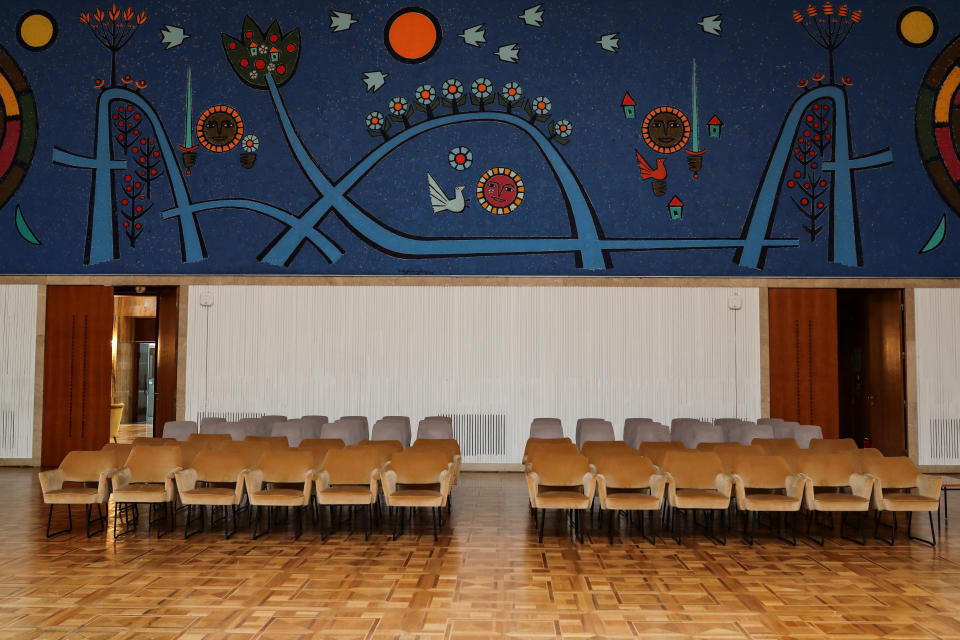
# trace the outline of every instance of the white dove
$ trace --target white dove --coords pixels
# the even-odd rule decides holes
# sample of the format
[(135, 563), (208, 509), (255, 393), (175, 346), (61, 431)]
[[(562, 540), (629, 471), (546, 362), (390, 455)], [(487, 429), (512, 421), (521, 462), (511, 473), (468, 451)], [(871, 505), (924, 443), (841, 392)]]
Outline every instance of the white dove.
[(431, 202), (435, 215), (444, 211), (449, 211), (456, 214), (462, 213), (466, 206), (465, 198), (462, 193), (466, 186), (455, 186), (455, 196), (452, 200), (448, 198), (441, 187), (432, 176), (428, 172), (427, 176)]

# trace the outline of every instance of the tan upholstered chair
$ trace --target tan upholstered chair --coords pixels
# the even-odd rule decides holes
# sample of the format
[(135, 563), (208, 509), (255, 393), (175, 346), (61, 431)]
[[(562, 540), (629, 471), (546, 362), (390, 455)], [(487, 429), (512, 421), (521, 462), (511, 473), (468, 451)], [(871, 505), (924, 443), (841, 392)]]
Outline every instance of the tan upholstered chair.
[[(48, 538), (72, 531), (72, 516), (71, 505), (78, 504), (86, 505), (86, 528), (87, 538), (104, 531), (104, 515), (100, 507), (108, 499), (108, 486), (107, 479), (115, 467), (115, 454), (108, 450), (99, 451), (73, 451), (67, 454), (58, 468), (40, 472), (39, 476), (44, 502), (50, 505), (48, 515), (46, 534)], [(51, 533), (50, 529), (54, 504), (66, 504), (69, 524), (67, 528)], [(91, 514), (93, 505), (97, 506), (99, 527), (97, 531), (91, 531)]]
[(383, 463), (389, 461), (394, 454), (398, 453), (404, 449), (402, 442), (398, 440), (365, 440), (358, 443), (358, 446), (371, 448), (377, 450)]
[(581, 450), (582, 454), (592, 461), (592, 457), (608, 452), (622, 452), (639, 454), (636, 450), (629, 446), (623, 441), (610, 441), (588, 440), (583, 443)]
[(579, 453), (578, 449), (571, 439), (567, 437), (561, 438), (530, 438), (526, 443), (523, 455), (522, 462), (526, 465), (542, 451), (548, 454), (555, 453)]
[(679, 441), (648, 441), (640, 444), (637, 451), (642, 455), (650, 459), (659, 469), (663, 468), (665, 457), (668, 452), (678, 450), (682, 451), (686, 449), (685, 445)]
[(821, 453), (838, 453), (851, 452), (857, 450), (858, 448), (854, 440), (850, 438), (837, 439), (833, 438), (825, 439), (814, 439), (810, 440), (808, 449), (812, 452)]
[(883, 457), (882, 452), (876, 448), (854, 449), (847, 454), (851, 456), (855, 472), (860, 473), (866, 473), (865, 466), (866, 460), (872, 458)]
[(791, 472), (785, 460), (781, 456), (760, 455), (739, 456), (734, 460), (732, 468), (737, 504), (740, 510), (746, 514), (747, 522), (744, 528), (745, 540), (749, 545), (753, 544), (760, 512), (777, 513), (792, 512), (793, 538), (788, 539), (778, 534), (781, 539), (796, 546), (796, 521), (803, 499), (806, 480), (800, 476)]
[[(669, 504), (673, 511), (672, 517), (673, 535), (678, 544), (682, 541), (685, 516), (688, 511), (711, 511), (710, 523), (713, 523), (712, 513), (720, 512), (725, 521), (727, 517), (732, 491), (732, 478), (724, 473), (721, 459), (716, 453), (707, 451), (687, 451), (675, 450), (668, 451), (665, 457), (663, 471), (667, 479)], [(712, 538), (722, 544), (726, 544), (726, 522), (721, 523), (723, 538)]]
[(114, 468), (119, 468), (123, 466), (133, 447), (133, 444), (123, 443), (106, 443), (100, 450), (110, 452), (113, 457), (114, 462), (111, 466)]
[[(165, 519), (168, 523), (168, 531), (173, 531), (175, 512), (171, 513), (175, 496), (174, 475), (181, 467), (181, 450), (179, 446), (134, 445), (124, 465), (110, 476), (114, 503), (114, 538), (135, 531), (139, 516), (138, 504), (150, 504), (150, 516), (148, 520), (151, 525)], [(121, 505), (126, 528), (122, 534), (117, 534), (117, 523), (121, 516)], [(157, 526), (157, 538), (162, 537), (162, 529)]]
[[(256, 467), (245, 472), (245, 484), (248, 498), (251, 508), (256, 508), (253, 520), (252, 537), (256, 539), (269, 532), (277, 508), (285, 507), (293, 511), (295, 518), (295, 539), (299, 538), (302, 532), (302, 509), (309, 504), (314, 476), (314, 455), (309, 449), (268, 449), (261, 455)], [(268, 508), (266, 530), (257, 532), (263, 506)]]
[[(180, 500), (187, 510), (184, 527), (184, 539), (201, 532), (204, 527), (204, 507), (223, 508), (224, 536), (228, 539), (236, 530), (236, 511), (243, 497), (244, 481), (244, 473), (249, 465), (249, 455), (239, 448), (231, 451), (202, 450), (198, 453), (189, 467), (176, 472), (175, 477)], [(198, 519), (200, 523), (199, 528), (191, 532), (190, 527)], [(194, 507), (199, 507), (199, 517), (192, 518)], [(228, 506), (234, 527), (229, 527)]]
[(289, 444), (287, 438), (284, 436), (261, 436), (247, 435), (244, 440), (246, 442), (252, 442), (257, 444), (264, 450), (270, 449), (281, 450), (289, 448)]
[[(365, 506), (366, 516), (365, 539), (369, 539), (372, 528), (372, 507), (378, 500), (380, 475), (382, 464), (382, 457), (378, 447), (371, 446), (357, 447), (330, 450), (326, 455), (322, 468), (316, 476), (315, 480), (317, 505), (330, 507), (331, 531), (340, 519), (333, 517), (332, 506), (351, 506), (351, 514), (355, 506)], [(397, 440), (396, 444), (402, 449), (402, 445)]]
[[(598, 456), (590, 458), (597, 471), (596, 479), (599, 501), (608, 518), (608, 533), (609, 541), (612, 545), (615, 521), (621, 512), (626, 511), (629, 516), (632, 512), (640, 511), (640, 534), (652, 544), (656, 541), (655, 515), (662, 508), (665, 492), (665, 477), (658, 473), (652, 461), (638, 453), (634, 455), (612, 452), (603, 452)], [(650, 537), (644, 534), (644, 519), (650, 513)], [(631, 446), (627, 448), (631, 451), (635, 451)]]
[[(873, 500), (873, 505), (876, 510), (874, 537), (878, 539), (879, 526), (884, 526), (881, 520), (882, 512), (887, 511), (892, 512), (891, 535), (889, 540), (883, 539), (891, 545), (894, 544), (897, 528), (897, 512), (907, 512), (907, 531), (909, 539), (923, 542), (932, 546), (937, 545), (933, 519), (933, 512), (939, 512), (942, 477), (935, 475), (927, 475), (920, 473), (915, 464), (907, 457), (889, 457), (871, 456), (863, 459), (864, 471), (875, 481)], [(928, 512), (931, 534), (930, 540), (912, 536), (911, 529), (913, 512)]]
[(387, 471), (381, 474), (382, 481), (386, 502), (392, 513), (394, 525), (393, 536), (394, 540), (402, 534), (406, 512), (418, 508), (430, 508), (433, 517), (434, 531), (434, 539), (437, 540), (438, 515), (442, 526), (442, 508), (447, 502), (452, 484), (450, 461), (446, 453), (439, 449), (410, 447), (394, 455)]
[(147, 446), (162, 446), (166, 444), (162, 438), (158, 438), (142, 436), (134, 438), (132, 445)]
[(573, 513), (575, 532), (579, 541), (583, 543), (581, 513), (591, 507), (595, 495), (596, 483), (594, 474), (586, 457), (579, 453), (563, 453), (555, 455), (539, 455), (532, 461), (530, 470), (526, 474), (531, 505), (540, 510), (539, 541), (542, 543), (546, 510), (555, 509)]
[(797, 455), (801, 449), (794, 438), (755, 438), (751, 444), (758, 446), (762, 449), (765, 455), (776, 456), (782, 456)]
[(314, 469), (321, 469), (325, 458), (328, 451), (335, 449), (343, 449), (345, 445), (344, 441), (338, 438), (315, 438), (311, 439), (306, 439), (300, 442), (298, 449), (310, 451), (314, 458)]
[[(824, 541), (823, 513), (831, 513), (831, 526), (834, 512), (841, 512), (841, 537), (861, 544), (865, 543), (862, 524), (862, 516), (869, 508), (874, 483), (873, 478), (856, 472), (850, 455), (842, 453), (811, 453), (797, 457), (797, 467), (799, 472), (806, 480), (804, 505), (808, 512), (807, 536), (814, 521), (818, 523), (820, 535), (818, 544), (823, 545)], [(861, 539), (844, 537), (847, 512), (857, 512)]]
[(451, 486), (458, 486), (462, 459), (459, 444), (455, 439), (449, 438), (422, 438), (418, 437), (411, 448), (437, 450), (442, 451), (448, 456), (448, 460), (453, 463), (451, 478)]
[(227, 443), (233, 441), (229, 434), (223, 433), (191, 433), (187, 439), (187, 443), (198, 442), (202, 444), (202, 448), (208, 450), (219, 450)]
[(733, 474), (733, 467), (734, 463), (738, 458), (746, 456), (759, 456), (764, 455), (763, 449), (756, 445), (744, 445), (734, 442), (727, 443), (719, 443), (713, 448), (713, 452), (717, 454), (721, 461), (723, 472), (728, 475)]

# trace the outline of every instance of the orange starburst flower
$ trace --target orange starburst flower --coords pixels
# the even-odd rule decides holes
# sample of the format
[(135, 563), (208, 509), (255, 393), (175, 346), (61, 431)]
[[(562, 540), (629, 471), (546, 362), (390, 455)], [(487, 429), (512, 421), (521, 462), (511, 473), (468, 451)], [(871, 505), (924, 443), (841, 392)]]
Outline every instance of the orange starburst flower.
[(137, 16), (137, 23), (140, 25), (144, 24), (147, 20), (147, 16), (146, 11), (141, 11)]
[(97, 22), (102, 22), (104, 18), (104, 12), (99, 8), (98, 7), (94, 14), (94, 18), (95, 18)]
[(128, 7), (123, 13), (124, 20), (129, 21), (133, 18), (134, 14), (132, 7)]
[(114, 4), (109, 12), (109, 16), (112, 21), (116, 22), (120, 18), (121, 12), (117, 8), (115, 4)]
[(848, 14), (848, 6), (844, 4), (844, 5), (839, 6), (839, 7), (837, 11), (839, 16), (842, 17), (846, 17)]
[(80, 16), (80, 21), (86, 24), (89, 24), (90, 20), (90, 16), (89, 12), (85, 13), (81, 13)]
[(811, 4), (807, 6), (806, 12), (809, 17), (815, 17), (818, 13), (816, 7)]
[(793, 19), (796, 23), (800, 23), (803, 22), (804, 18), (803, 14), (799, 11), (794, 9), (793, 14)]
[(834, 8), (831, 2), (825, 2), (822, 8), (824, 14), (828, 16), (832, 15), (834, 12)]
[(855, 23), (859, 23), (862, 19), (863, 13), (859, 9), (852, 12), (850, 18)]

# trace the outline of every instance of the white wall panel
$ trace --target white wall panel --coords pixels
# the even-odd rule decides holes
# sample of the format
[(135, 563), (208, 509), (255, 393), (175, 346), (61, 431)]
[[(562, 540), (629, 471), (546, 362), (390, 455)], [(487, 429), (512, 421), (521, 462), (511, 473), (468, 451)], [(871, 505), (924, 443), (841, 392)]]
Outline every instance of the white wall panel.
[(918, 424), (919, 464), (960, 465), (960, 289), (917, 288), (915, 292)]
[(31, 458), (33, 454), (34, 405), (37, 305), (37, 287), (33, 285), (0, 285), (0, 458)]
[[(626, 417), (649, 417), (662, 421), (685, 416), (757, 418), (760, 410), (759, 297), (757, 289), (703, 288), (525, 287), (379, 287), (195, 286), (190, 289), (186, 413), (189, 420), (201, 413), (232, 411), (302, 415), (367, 415), (371, 422), (384, 415), (409, 415), (414, 425), (425, 415), (474, 413), (506, 415), (507, 454), (475, 461), (517, 462), (533, 417), (558, 416), (571, 436), (577, 417), (610, 418), (619, 434)], [(728, 297), (736, 291), (744, 299), (741, 311), (728, 310)], [(210, 294), (213, 304), (207, 308), (198, 304), (202, 291)]]

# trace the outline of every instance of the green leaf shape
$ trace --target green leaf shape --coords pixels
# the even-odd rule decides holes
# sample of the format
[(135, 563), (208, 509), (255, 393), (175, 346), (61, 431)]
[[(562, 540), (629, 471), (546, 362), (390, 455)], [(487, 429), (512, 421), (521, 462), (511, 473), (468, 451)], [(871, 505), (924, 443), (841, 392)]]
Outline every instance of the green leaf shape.
[(940, 246), (944, 240), (946, 232), (946, 214), (943, 214), (939, 223), (924, 246), (920, 249), (919, 253), (924, 254), (934, 250)]
[(16, 226), (19, 233), (23, 239), (32, 244), (37, 245), (41, 245), (41, 242), (27, 224), (23, 215), (20, 205), (17, 205), (15, 210)]

